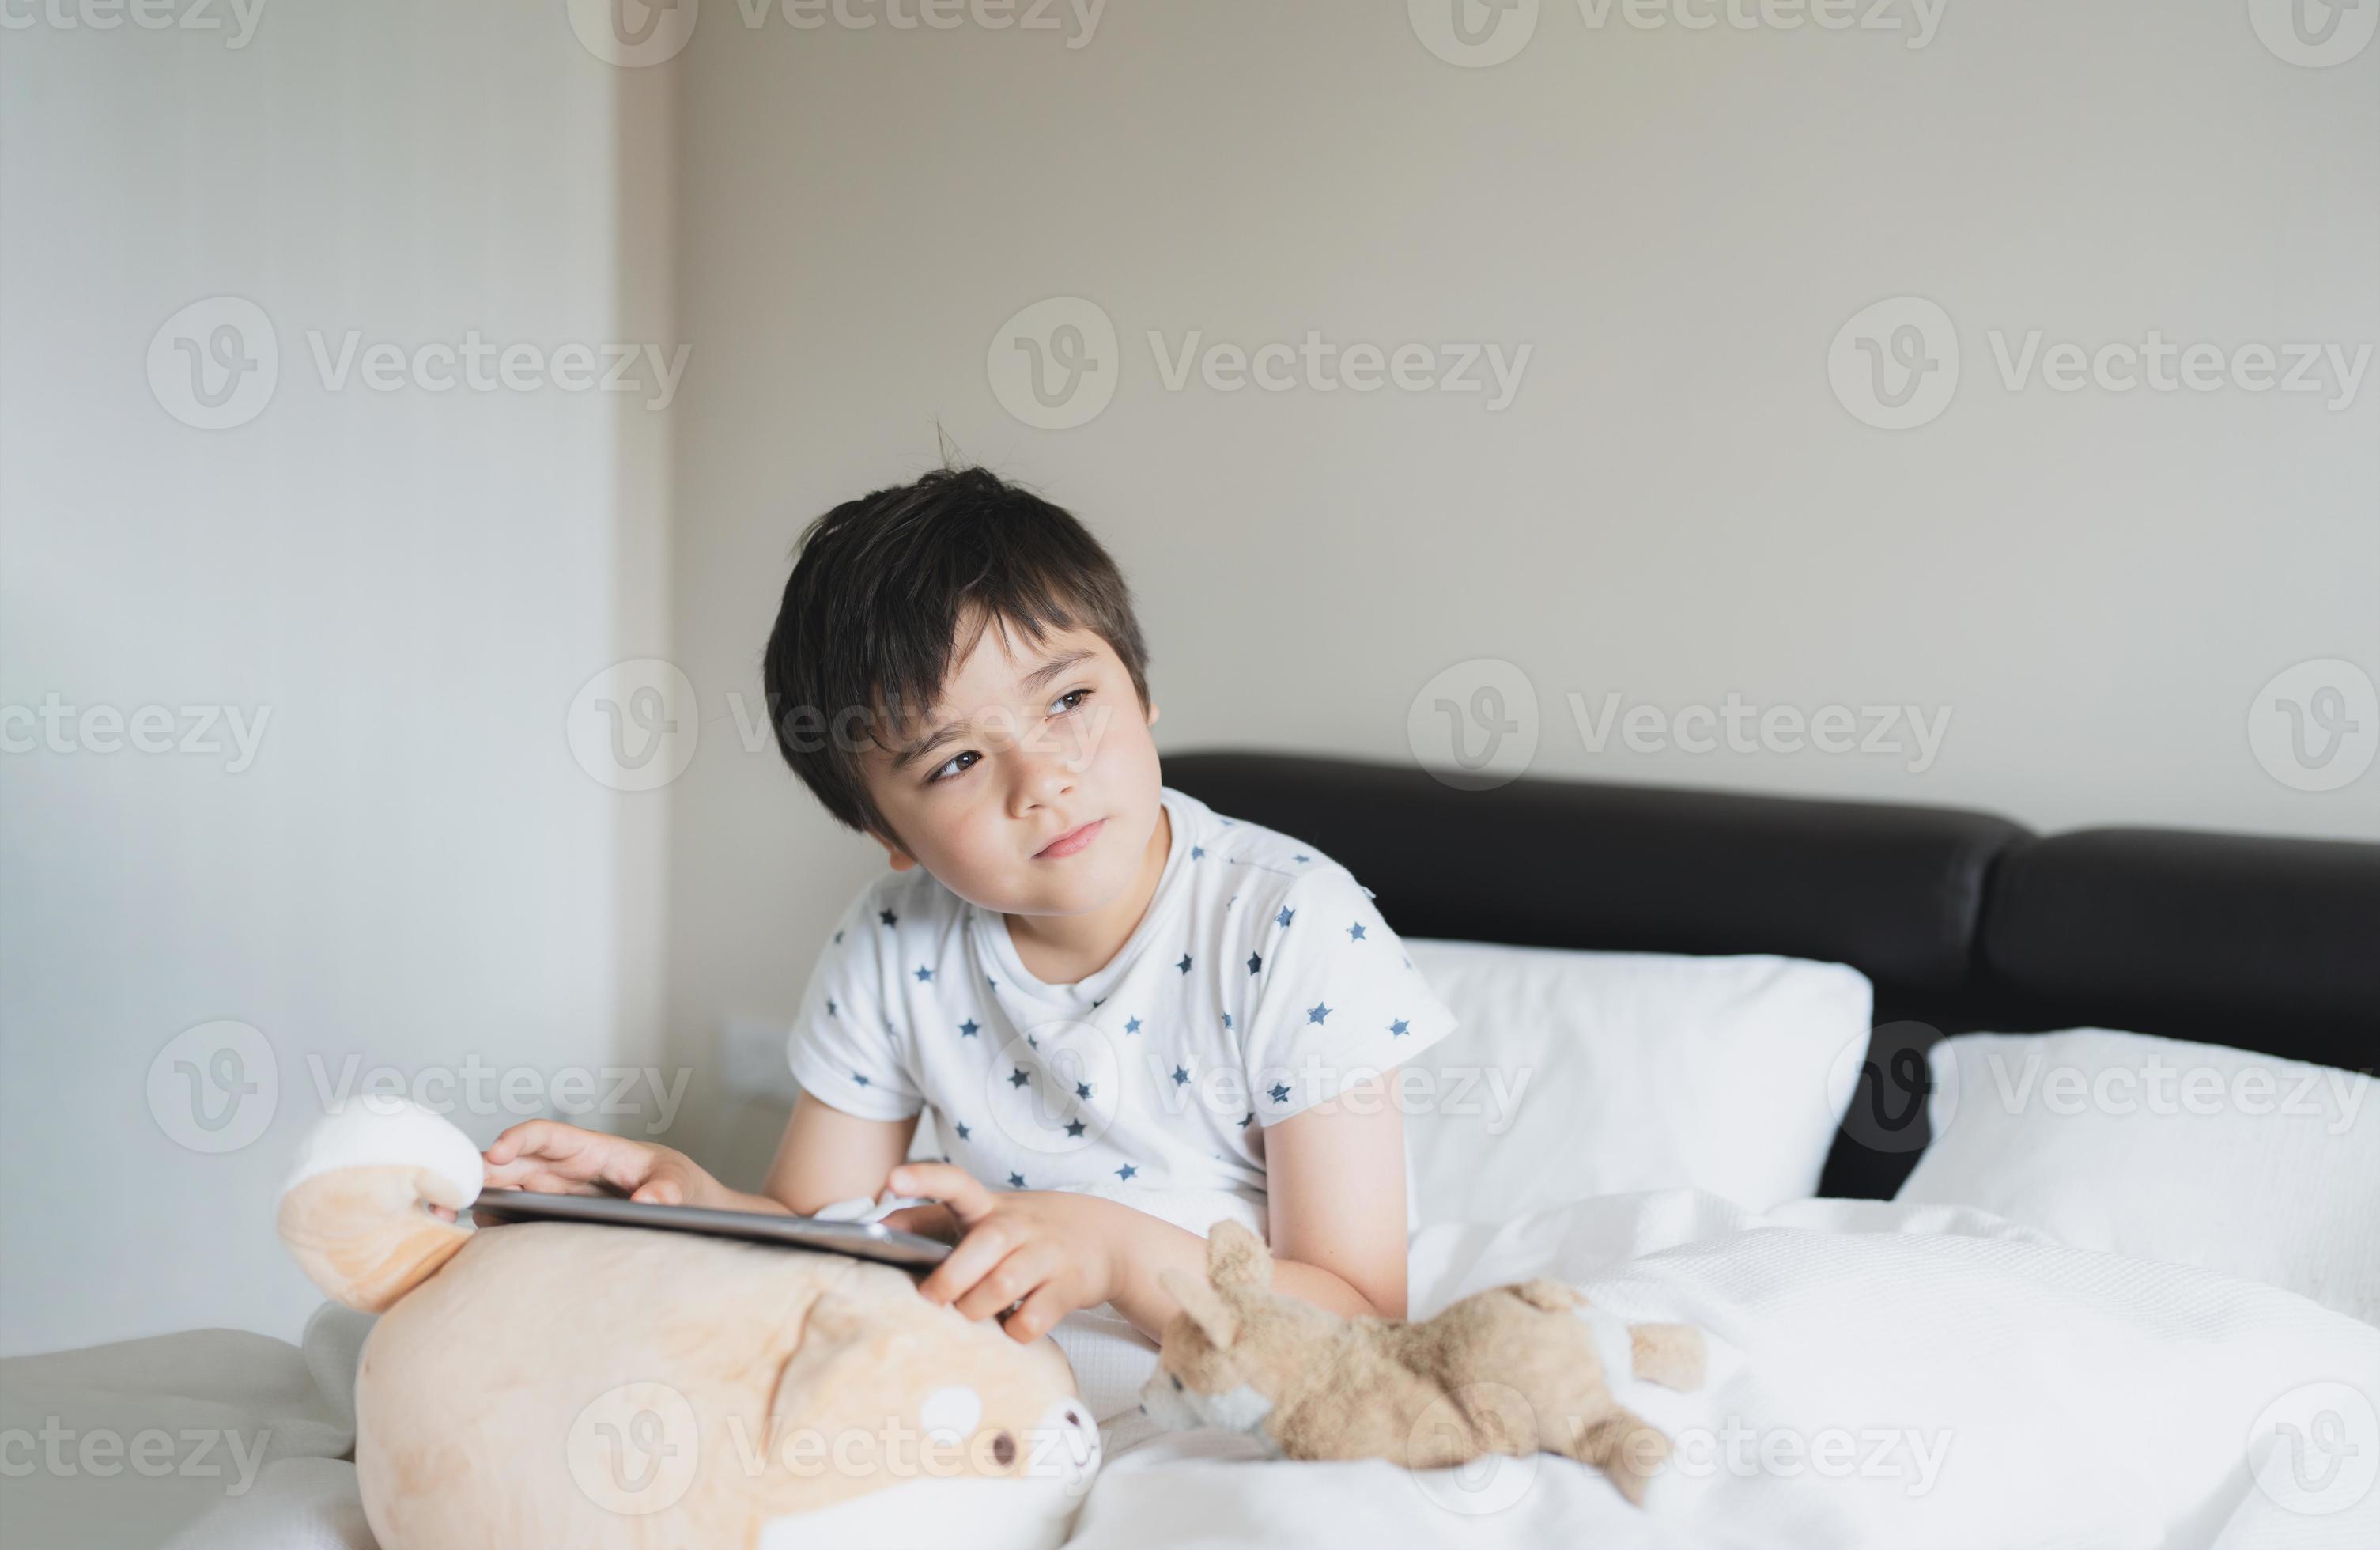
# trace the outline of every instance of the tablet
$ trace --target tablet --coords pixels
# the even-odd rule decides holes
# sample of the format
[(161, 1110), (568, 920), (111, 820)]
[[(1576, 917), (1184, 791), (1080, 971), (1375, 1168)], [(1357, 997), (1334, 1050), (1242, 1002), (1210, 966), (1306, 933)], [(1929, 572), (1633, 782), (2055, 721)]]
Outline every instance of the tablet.
[(833, 1252), (901, 1266), (929, 1267), (940, 1263), (954, 1248), (942, 1240), (874, 1223), (823, 1220), (807, 1216), (641, 1202), (613, 1196), (548, 1193), (512, 1190), (484, 1190), (471, 1209), (480, 1227), (524, 1221), (552, 1221), (675, 1231)]

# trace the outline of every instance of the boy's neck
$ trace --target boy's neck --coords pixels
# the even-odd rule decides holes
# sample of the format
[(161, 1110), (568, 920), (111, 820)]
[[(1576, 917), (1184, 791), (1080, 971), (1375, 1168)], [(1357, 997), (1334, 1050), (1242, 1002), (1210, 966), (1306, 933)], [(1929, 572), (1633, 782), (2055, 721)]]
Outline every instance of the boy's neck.
[(1111, 961), (1136, 930), (1155, 896), (1172, 849), (1171, 813), (1160, 800), (1159, 824), (1154, 827), (1136, 878), (1113, 902), (1096, 910), (1068, 915), (1003, 915), (1019, 961), (1036, 977), (1050, 984), (1070, 984), (1090, 976)]

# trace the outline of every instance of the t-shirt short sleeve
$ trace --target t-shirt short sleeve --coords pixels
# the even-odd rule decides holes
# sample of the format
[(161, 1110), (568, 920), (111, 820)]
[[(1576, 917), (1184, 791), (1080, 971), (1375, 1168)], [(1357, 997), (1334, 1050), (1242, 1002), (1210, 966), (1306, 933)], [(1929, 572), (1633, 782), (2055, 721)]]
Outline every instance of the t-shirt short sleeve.
[(1392, 1068), (1457, 1029), (1460, 1020), (1431, 990), (1363, 887), (1342, 868), (1333, 867), (1300, 876), (1264, 924), (1258, 950), (1264, 957), (1259, 993), (1248, 1014), (1243, 1050), (1251, 1106), (1259, 1123), (1269, 1126), (1331, 1098), (1343, 1089)]
[(834, 1108), (864, 1118), (895, 1120), (917, 1114), (924, 1105), (921, 1091), (902, 1059), (882, 971), (892, 933), (880, 922), (868, 889), (845, 911), (818, 956), (787, 1041), (787, 1060), (800, 1086)]

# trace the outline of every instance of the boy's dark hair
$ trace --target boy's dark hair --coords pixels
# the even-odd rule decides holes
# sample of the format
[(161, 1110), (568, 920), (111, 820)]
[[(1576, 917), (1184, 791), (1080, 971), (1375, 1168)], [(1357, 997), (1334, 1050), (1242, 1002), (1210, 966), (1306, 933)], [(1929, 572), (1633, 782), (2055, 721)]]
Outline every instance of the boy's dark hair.
[[(973, 650), (984, 629), (1016, 626), (1038, 645), (1048, 630), (1086, 629), (1104, 638), (1126, 668), (1146, 714), (1148, 654), (1126, 581), (1105, 549), (1070, 513), (979, 467), (937, 469), (907, 485), (887, 487), (841, 504), (812, 522), (803, 537), (763, 658), (763, 688), (779, 750), (790, 767), (840, 824), (901, 842), (868, 796), (861, 772), (866, 744), (892, 745), (881, 723), (889, 716), (894, 729), (928, 711), (954, 663)], [(965, 642), (955, 632), (971, 615), (978, 621)]]

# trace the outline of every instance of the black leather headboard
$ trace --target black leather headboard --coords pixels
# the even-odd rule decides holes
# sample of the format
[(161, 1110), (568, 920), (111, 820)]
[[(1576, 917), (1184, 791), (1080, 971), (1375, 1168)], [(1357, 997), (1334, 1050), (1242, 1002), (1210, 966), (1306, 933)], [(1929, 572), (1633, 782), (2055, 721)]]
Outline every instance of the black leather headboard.
[(1821, 1185), (1826, 1194), (1888, 1198), (1925, 1141), (1920, 1051), (1944, 1032), (2099, 1026), (2239, 1047), (2365, 1072), (2380, 1063), (2380, 845), (2140, 829), (2087, 830), (2044, 838), (2006, 819), (1969, 811), (1524, 778), (1486, 790), (1463, 789), (1417, 766), (1255, 751), (1214, 751), (1167, 755), (1163, 779), (1221, 812), (1297, 836), (1349, 868), (1400, 934), (1564, 947), (1702, 954), (1771, 953), (1847, 963), (1869, 976), (1876, 994), (1872, 1056)]

